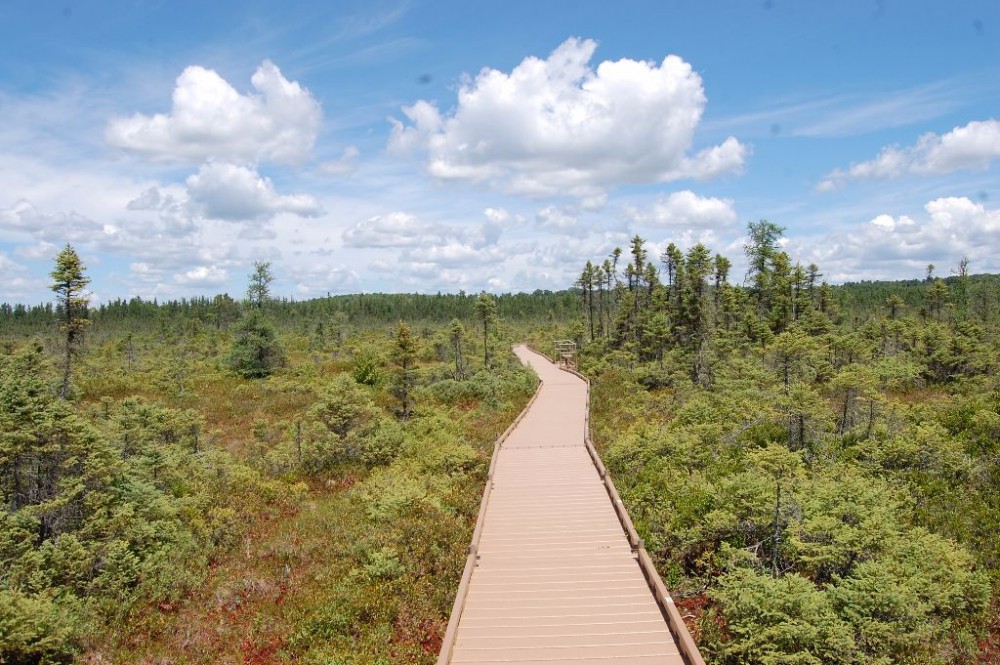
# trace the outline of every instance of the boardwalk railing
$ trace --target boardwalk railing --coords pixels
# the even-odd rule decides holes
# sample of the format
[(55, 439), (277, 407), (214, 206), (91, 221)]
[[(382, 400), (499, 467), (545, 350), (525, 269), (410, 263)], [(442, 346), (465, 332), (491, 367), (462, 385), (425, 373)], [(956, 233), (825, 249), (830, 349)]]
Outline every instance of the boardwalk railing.
[(587, 406), (585, 426), (585, 444), (607, 492), (630, 545), (636, 553), (641, 570), (667, 622), (668, 627), (687, 665), (706, 665), (676, 605), (661, 579), (650, 556), (637, 532), (616, 488), (593, 443), (590, 433), (590, 380), (574, 369), (559, 366), (560, 368), (582, 379), (587, 384)]
[(517, 417), (510, 425), (495, 441), (480, 508), (469, 547), (469, 551), (466, 563), (443, 640), (437, 663), (443, 665), (450, 663), (457, 635), (458, 626), (464, 609), (472, 575), (478, 560), (478, 549), (490, 497), (493, 487), (493, 478), (499, 452), (502, 444), (530, 410), (541, 391), (543, 383), (540, 379), (535, 393)]
[[(561, 368), (585, 381), (587, 392), (587, 405), (585, 411), (584, 444), (612, 504), (618, 521), (637, 560), (639, 567), (682, 658), (689, 665), (704, 665), (704, 661), (674, 602), (655, 569), (653, 563), (626, 510), (617, 490), (592, 441), (590, 434), (590, 381), (572, 368)], [(540, 380), (538, 388), (525, 408), (514, 421), (497, 439), (495, 443), (479, 513), (475, 525), (466, 563), (437, 661), (438, 665), (446, 665), (451, 662), (456, 643), (459, 624), (465, 609), (472, 577), (478, 562), (480, 541), (494, 481), (494, 474), (502, 444), (526, 415), (540, 394), (543, 385)]]

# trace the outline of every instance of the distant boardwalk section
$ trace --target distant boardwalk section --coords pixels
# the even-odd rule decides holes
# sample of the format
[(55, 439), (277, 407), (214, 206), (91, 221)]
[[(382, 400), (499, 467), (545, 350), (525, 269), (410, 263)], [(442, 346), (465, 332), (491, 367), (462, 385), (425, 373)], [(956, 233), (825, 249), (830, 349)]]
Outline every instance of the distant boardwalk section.
[(456, 612), (439, 663), (510, 663), (533, 664), (583, 663), (680, 664), (685, 662), (643, 572), (585, 443), (587, 408), (587, 383), (522, 346), (514, 352), (537, 372), (544, 383), (531, 407), (499, 448), (478, 531), (477, 561), (456, 604)]

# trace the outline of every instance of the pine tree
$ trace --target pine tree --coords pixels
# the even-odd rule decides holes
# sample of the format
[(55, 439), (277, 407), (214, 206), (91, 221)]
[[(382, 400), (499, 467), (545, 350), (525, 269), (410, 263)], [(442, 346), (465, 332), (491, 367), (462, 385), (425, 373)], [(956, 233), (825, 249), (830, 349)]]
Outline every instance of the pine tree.
[(238, 307), (236, 301), (227, 294), (218, 294), (213, 299), (211, 305), (212, 319), (217, 330), (227, 329), (230, 323), (238, 317)]
[(484, 358), (484, 367), (490, 368), (489, 340), (489, 329), (491, 324), (495, 321), (497, 313), (497, 306), (495, 297), (483, 291), (478, 297), (475, 303), (475, 310), (477, 317), (481, 320), (483, 328)]
[(770, 327), (773, 332), (779, 333), (785, 330), (793, 320), (794, 300), (793, 274), (789, 256), (784, 252), (776, 252), (772, 259), (768, 300), (770, 308)]
[(643, 303), (644, 283), (646, 279), (646, 262), (647, 252), (644, 246), (646, 241), (637, 234), (632, 238), (630, 252), (633, 258), (633, 263), (628, 267), (632, 269), (628, 273), (630, 277), (629, 283), (632, 294), (629, 324), (633, 341), (638, 342), (642, 339), (639, 323)]
[(887, 298), (885, 303), (889, 310), (889, 318), (895, 320), (897, 317), (900, 310), (906, 307), (906, 305), (902, 298), (897, 294), (892, 294)]
[(597, 333), (599, 337), (604, 337), (604, 310), (605, 292), (604, 288), (605, 282), (605, 274), (602, 266), (598, 264), (593, 267), (592, 274), (593, 281), (597, 288)]
[(284, 361), (284, 355), (273, 326), (259, 309), (252, 309), (236, 327), (234, 333), (234, 340), (228, 358), (228, 364), (231, 369), (244, 378), (264, 378), (271, 375)]
[[(284, 354), (272, 324), (263, 311), (263, 306), (270, 298), (270, 285), (274, 278), (268, 262), (254, 262), (254, 272), (249, 275), (247, 295), (251, 308), (235, 329), (233, 342), (227, 361), (230, 368), (244, 378), (265, 378), (284, 363)], [(219, 304), (226, 308), (224, 301)]]
[(749, 262), (749, 269), (746, 280), (750, 283), (750, 288), (756, 300), (758, 317), (762, 319), (768, 316), (773, 287), (773, 263), (778, 252), (778, 242), (785, 229), (765, 219), (758, 222), (750, 222), (747, 228), (748, 242), (743, 248)]
[(458, 319), (453, 319), (449, 327), (449, 339), (451, 343), (454, 354), (455, 362), (455, 379), (460, 380), (464, 378), (465, 372), (462, 345), (465, 335), (465, 328)]
[(51, 289), (56, 293), (58, 306), (61, 310), (60, 328), (64, 335), (63, 377), (59, 393), (63, 399), (68, 399), (71, 377), (72, 357), (82, 343), (84, 330), (91, 322), (86, 318), (89, 293), (84, 292), (91, 279), (84, 274), (85, 267), (73, 247), (68, 242), (64, 249), (57, 255), (55, 268), (50, 274), (53, 279)]
[(728, 275), (732, 265), (730, 260), (721, 254), (716, 254), (714, 258), (714, 300), (717, 311), (720, 307), (722, 290), (728, 279)]
[(969, 281), (969, 257), (963, 256), (959, 263), (957, 274), (958, 278), (955, 283), (955, 303), (959, 320), (965, 320), (968, 311)]
[(669, 306), (676, 312), (680, 309), (681, 297), (681, 291), (683, 287), (684, 275), (683, 255), (681, 251), (675, 243), (671, 242), (661, 256), (661, 261), (666, 268), (669, 293)]
[(399, 408), (398, 413), (401, 419), (408, 419), (412, 413), (412, 392), (416, 384), (415, 364), (417, 352), (417, 342), (406, 322), (399, 321), (391, 358), (397, 369), (392, 386), (392, 392), (399, 402)]
[(254, 272), (250, 274), (247, 295), (250, 306), (261, 309), (265, 302), (270, 299), (270, 285), (273, 281), (274, 277), (270, 269), (270, 262), (254, 262)]
[(594, 314), (594, 296), (595, 274), (595, 268), (592, 262), (588, 260), (584, 269), (580, 277), (577, 281), (577, 286), (580, 286), (583, 304), (587, 317), (589, 332), (589, 338), (591, 342), (595, 339)]
[(941, 321), (945, 306), (949, 300), (949, 290), (947, 285), (942, 279), (938, 278), (933, 280), (926, 289), (926, 298), (928, 305), (929, 312), (934, 314), (936, 320)]

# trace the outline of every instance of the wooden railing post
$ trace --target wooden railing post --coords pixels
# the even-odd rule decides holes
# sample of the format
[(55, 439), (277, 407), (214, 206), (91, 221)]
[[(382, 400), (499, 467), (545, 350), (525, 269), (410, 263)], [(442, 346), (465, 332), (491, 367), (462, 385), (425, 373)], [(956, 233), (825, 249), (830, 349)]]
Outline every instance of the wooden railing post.
[(671, 596), (662, 581), (649, 554), (645, 548), (643, 540), (639, 536), (614, 484), (593, 443), (590, 433), (590, 382), (588, 378), (573, 368), (559, 367), (582, 379), (587, 385), (587, 410), (584, 434), (584, 443), (601, 478), (631, 547), (637, 555), (638, 563), (683, 658), (688, 665), (705, 665), (704, 660)]
[(478, 556), (478, 548), (481, 537), (485, 516), (493, 486), (493, 478), (498, 456), (503, 442), (526, 415), (542, 389), (542, 382), (540, 379), (535, 393), (517, 417), (495, 441), (479, 511), (469, 547), (469, 553), (442, 643), (437, 662), (438, 665), (446, 665), (450, 663), (460, 621), (468, 593), (472, 575), (477, 564)]

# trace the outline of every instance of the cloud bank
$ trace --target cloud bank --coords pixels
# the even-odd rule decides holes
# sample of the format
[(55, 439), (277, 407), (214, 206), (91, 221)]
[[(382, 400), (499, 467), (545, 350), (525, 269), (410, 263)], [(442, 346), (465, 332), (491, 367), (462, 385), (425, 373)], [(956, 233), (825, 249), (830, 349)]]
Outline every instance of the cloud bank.
[(947, 274), (948, 268), (957, 266), (963, 255), (969, 258), (973, 272), (1000, 272), (1000, 262), (993, 249), (994, 241), (1000, 234), (1000, 209), (990, 209), (965, 197), (943, 197), (927, 202), (923, 208), (927, 217), (915, 219), (909, 216), (881, 214), (853, 230), (829, 235), (820, 242), (810, 241), (796, 244), (808, 249), (809, 260), (815, 261), (833, 281), (888, 278), (898, 279), (908, 274), (914, 277), (920, 277), (928, 263), (934, 263), (942, 274)]
[(426, 150), (428, 172), (439, 179), (485, 181), (515, 193), (537, 196), (568, 194), (583, 197), (598, 195), (604, 187), (627, 183), (646, 184), (689, 178), (706, 179), (743, 170), (749, 149), (731, 136), (719, 145), (689, 154), (706, 102), (701, 78), (683, 59), (672, 55), (657, 63), (627, 59), (601, 62), (595, 69), (589, 65), (597, 46), (595, 41), (570, 38), (544, 59), (527, 57), (509, 73), (487, 68), (461, 86), (455, 110), (443, 115), (433, 103), (422, 100), (402, 109), (407, 120), (390, 119), (393, 125), (389, 146), (392, 151)]
[(317, 217), (323, 210), (315, 198), (307, 194), (281, 195), (276, 192), (270, 179), (262, 177), (252, 168), (225, 163), (211, 163), (202, 166), (197, 173), (188, 177), (186, 183), (191, 202), (202, 215), (209, 218), (231, 221), (257, 220), (270, 219), (283, 211), (304, 217)]
[(688, 190), (672, 192), (668, 197), (662, 197), (648, 209), (640, 209), (633, 206), (625, 206), (624, 211), (627, 219), (638, 225), (667, 228), (719, 228), (732, 226), (738, 219), (731, 200), (700, 196)]
[(213, 70), (198, 66), (188, 66), (177, 79), (170, 113), (149, 116), (137, 113), (129, 117), (111, 119), (104, 136), (109, 144), (151, 159), (162, 161), (199, 162), (211, 159), (245, 162), (271, 161), (279, 163), (300, 163), (308, 159), (322, 123), (322, 112), (318, 103), (307, 89), (285, 78), (277, 66), (266, 59), (251, 77), (254, 93), (242, 94)]
[(973, 121), (942, 135), (931, 133), (923, 134), (913, 147), (888, 146), (884, 148), (874, 160), (854, 164), (846, 170), (836, 169), (827, 175), (818, 186), (819, 191), (831, 191), (839, 188), (851, 181), (882, 179), (893, 179), (909, 174), (940, 175), (962, 170), (983, 170), (989, 168), (992, 161), (1000, 156), (1000, 121), (991, 119), (984, 121)]

